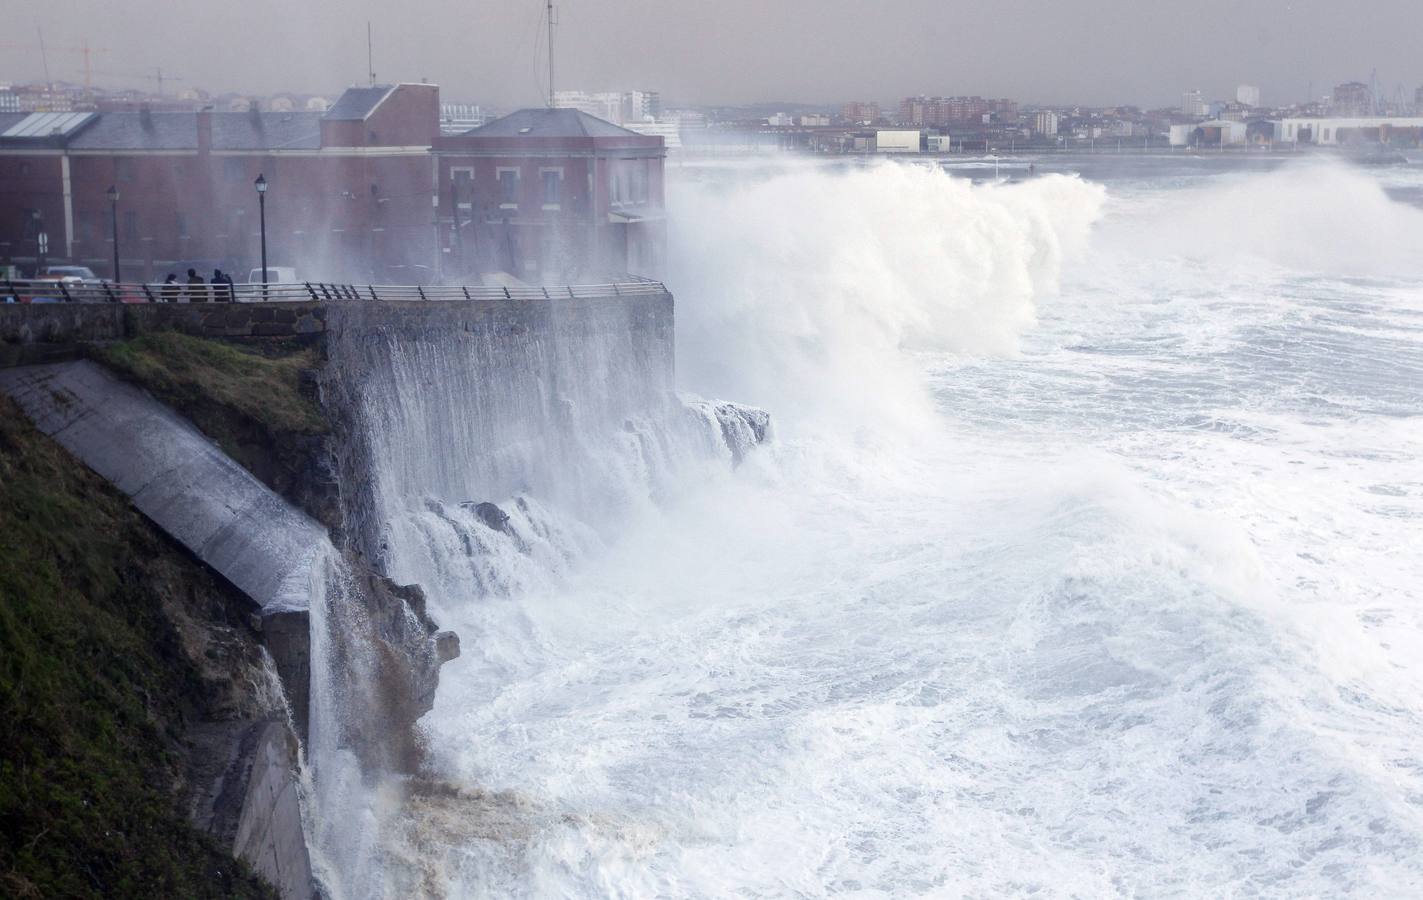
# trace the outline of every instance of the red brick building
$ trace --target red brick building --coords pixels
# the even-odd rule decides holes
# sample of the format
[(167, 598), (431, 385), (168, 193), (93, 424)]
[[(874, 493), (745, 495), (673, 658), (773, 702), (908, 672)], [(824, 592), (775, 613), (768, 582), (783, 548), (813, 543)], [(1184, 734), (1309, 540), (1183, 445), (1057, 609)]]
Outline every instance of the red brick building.
[(455, 214), (449, 218), (451, 268), (461, 272), (505, 271), (529, 281), (564, 282), (602, 280), (624, 273), (652, 276), (660, 272), (664, 232), (663, 138), (636, 133), (574, 109), (525, 109), (465, 133), (441, 138), (436, 143), (441, 194)]
[(439, 89), (430, 84), (348, 89), (327, 112), (136, 112), (0, 114), (0, 263), (15, 263), (28, 273), (41, 264), (85, 264), (103, 277), (113, 274), (113, 227), (108, 188), (118, 189), (118, 239), (123, 278), (156, 280), (192, 266), (208, 276), (215, 266), (241, 277), (259, 265), (257, 175), (267, 178), (266, 227), (269, 265), (294, 267), (302, 280), (432, 284), (502, 270), (528, 280), (655, 272), (661, 245), (663, 139), (639, 135), (571, 110), (528, 110), (462, 135), (439, 137)]

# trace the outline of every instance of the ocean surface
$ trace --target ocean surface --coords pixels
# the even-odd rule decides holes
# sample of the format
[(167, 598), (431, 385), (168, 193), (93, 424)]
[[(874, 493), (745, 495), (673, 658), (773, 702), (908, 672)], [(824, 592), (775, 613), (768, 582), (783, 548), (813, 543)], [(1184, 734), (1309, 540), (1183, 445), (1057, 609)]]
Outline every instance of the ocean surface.
[[(727, 161), (670, 164), (671, 287), (677, 296), (679, 385), (690, 394), (757, 405), (772, 413), (775, 436), (742, 464), (681, 465), (615, 512), (537, 505), (516, 523), (541, 536), (537, 548), (456, 566), (457, 549), (415, 528), (393, 545), (398, 578), (425, 583), (436, 619), (462, 633), (465, 656), (447, 666), (426, 730), (441, 788), (392, 805), (377, 863), (347, 893), (495, 897), (1420, 896), (1423, 884), (1423, 165), (1368, 169), (1316, 158), (1106, 154), (1003, 162), (965, 160), (950, 167)], [(629, 493), (647, 473), (628, 467)]]

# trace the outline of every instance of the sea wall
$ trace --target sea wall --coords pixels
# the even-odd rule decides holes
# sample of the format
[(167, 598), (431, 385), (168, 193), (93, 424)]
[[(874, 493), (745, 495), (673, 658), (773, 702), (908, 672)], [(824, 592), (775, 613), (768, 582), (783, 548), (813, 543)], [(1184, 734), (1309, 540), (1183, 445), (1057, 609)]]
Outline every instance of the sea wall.
[[(361, 774), (416, 771), (422, 758), (415, 721), (432, 706), (440, 665), (459, 654), (458, 637), (435, 628), (420, 585), (393, 582), (385, 530), (397, 507), (424, 491), (448, 500), (507, 498), (536, 485), (544, 498), (577, 497), (579, 509), (598, 509), (609, 459), (596, 459), (610, 439), (653, 442), (638, 424), (675, 408), (673, 297), (662, 293), (587, 299), (116, 306), (69, 304), (0, 306), (0, 389), (14, 396), (40, 428), (131, 498), (138, 510), (254, 602), (261, 612), (251, 617), (280, 676), (298, 733), (331, 770), (346, 756), (356, 760)], [(335, 482), (339, 513), (319, 523), (237, 464), (207, 435), (144, 390), (88, 360), (93, 346), (166, 331), (217, 339), (307, 338), (322, 366), (313, 386), (331, 434), (318, 436)], [(191, 814), (198, 826), (219, 837), (289, 897), (304, 896), (312, 876), (297, 803), (295, 744), (284, 723), (237, 720), (193, 736), (201, 763)], [(316, 793), (331, 798), (345, 781), (322, 777), (316, 764)]]
[[(478, 501), (512, 495), (537, 483), (548, 487), (547, 495), (587, 492), (597, 487), (578, 442), (583, 435), (622, 428), (628, 418), (670, 402), (674, 391), (674, 299), (670, 292), (628, 297), (511, 302), (340, 304), (328, 310), (322, 397), (333, 427), (347, 544), (387, 572), (382, 529), (394, 505), (419, 494)], [(478, 489), (480, 497), (460, 493)]]
[(325, 330), (325, 319), (331, 304), (312, 302), (272, 303), (126, 304), (80, 303), (29, 304), (0, 304), (0, 368), (73, 359), (85, 343), (124, 340), (155, 331), (176, 331), (200, 337), (223, 338), (288, 337), (320, 334)]

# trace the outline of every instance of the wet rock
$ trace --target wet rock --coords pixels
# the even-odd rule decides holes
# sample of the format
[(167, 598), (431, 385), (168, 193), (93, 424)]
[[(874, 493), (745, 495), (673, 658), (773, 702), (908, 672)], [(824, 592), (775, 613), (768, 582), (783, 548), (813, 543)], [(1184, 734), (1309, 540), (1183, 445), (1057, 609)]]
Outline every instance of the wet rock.
[(434, 635), (437, 656), (441, 663), (447, 662), (459, 657), (461, 650), (459, 635), (455, 632), (446, 630), (438, 632)]
[(478, 519), (492, 530), (513, 536), (514, 532), (509, 523), (510, 517), (496, 504), (487, 502), (469, 503), (460, 504), (465, 508), (472, 509)]
[(329, 625), (334, 664), (332, 668), (346, 683), (339, 688), (347, 703), (357, 703), (361, 709), (346, 711), (344, 742), (353, 748), (369, 771), (413, 772), (423, 757), (414, 723), (433, 707), (440, 666), (459, 655), (459, 639), (453, 632), (439, 630), (427, 614), (425, 593), (418, 585), (399, 585), (368, 568), (353, 564), (353, 576), (334, 599)]
[(714, 405), (713, 413), (720, 427), (722, 437), (731, 454), (734, 465), (739, 465), (750, 451), (767, 440), (771, 425), (769, 413), (758, 408), (727, 402), (719, 402)]

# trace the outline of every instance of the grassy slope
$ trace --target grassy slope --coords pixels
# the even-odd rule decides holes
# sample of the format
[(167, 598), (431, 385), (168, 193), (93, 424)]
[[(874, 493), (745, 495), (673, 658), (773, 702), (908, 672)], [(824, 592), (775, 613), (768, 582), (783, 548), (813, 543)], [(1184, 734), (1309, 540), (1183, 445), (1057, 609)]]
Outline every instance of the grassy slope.
[(128, 341), (97, 348), (98, 359), (147, 388), (158, 397), (191, 417), (200, 428), (222, 441), (222, 427), (209, 431), (200, 416), (215, 404), (243, 417), (273, 433), (312, 435), (324, 433), (327, 426), (317, 406), (303, 395), (300, 386), (301, 371), (318, 366), (316, 350), (282, 342), (264, 344), (265, 350), (194, 337), (175, 332), (153, 332)]
[(217, 590), (206, 572), (165, 543), (120, 495), (32, 427), (12, 401), (0, 395), (0, 897), (267, 897), (275, 895), (217, 844), (188, 826), (174, 794), (181, 762), (175, 754), (186, 714), (204, 701), (198, 675), (180, 651), (173, 627), (163, 613), (155, 584), (180, 584), (193, 593)]

